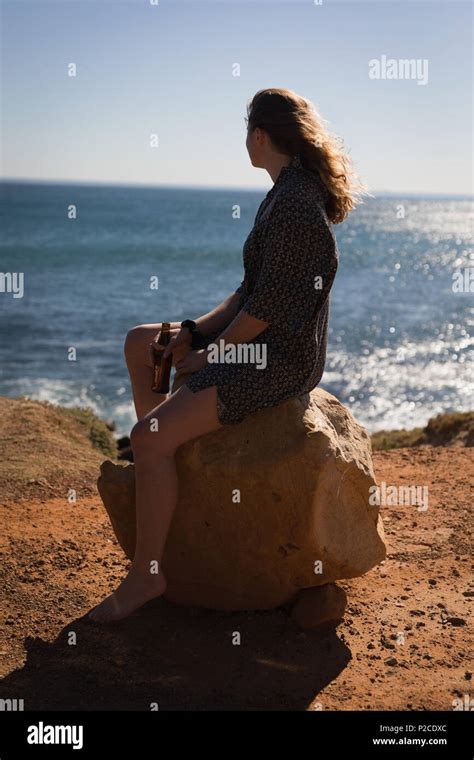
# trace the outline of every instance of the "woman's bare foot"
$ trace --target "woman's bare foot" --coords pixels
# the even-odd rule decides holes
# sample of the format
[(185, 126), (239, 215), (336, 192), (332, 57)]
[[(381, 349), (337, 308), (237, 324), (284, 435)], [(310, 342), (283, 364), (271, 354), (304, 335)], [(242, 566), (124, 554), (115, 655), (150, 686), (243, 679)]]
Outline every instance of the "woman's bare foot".
[(108, 596), (87, 615), (88, 619), (98, 622), (114, 622), (126, 617), (150, 600), (161, 595), (165, 592), (167, 584), (162, 572), (155, 574), (149, 572), (149, 570), (135, 569), (132, 565), (127, 576), (122, 582), (115, 592)]

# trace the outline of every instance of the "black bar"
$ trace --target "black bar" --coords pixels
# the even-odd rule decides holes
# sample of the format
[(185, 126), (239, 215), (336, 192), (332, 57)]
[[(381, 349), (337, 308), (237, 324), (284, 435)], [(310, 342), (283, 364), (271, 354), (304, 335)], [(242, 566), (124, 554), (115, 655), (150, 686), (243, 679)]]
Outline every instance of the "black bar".
[[(152, 758), (163, 752), (181, 752), (186, 749), (194, 755), (210, 750), (224, 756), (238, 752), (244, 758), (261, 743), (266, 755), (274, 748), (279, 753), (287, 746), (294, 760), (302, 753), (320, 759), (328, 753), (361, 753), (361, 757), (453, 758), (460, 760), (472, 758), (472, 713), (468, 710), (445, 712), (430, 712), (388, 711), (384, 712), (318, 711), (299, 712), (261, 711), (248, 712), (226, 711), (211, 711), (185, 712), (156, 710), (148, 712), (126, 712), (122, 711), (2, 712), (0, 716), (0, 760), (15, 760), (26, 757), (90, 758), (106, 751), (109, 758), (113, 752), (119, 757), (140, 758), (149, 754)], [(52, 738), (61, 741), (61, 733), (55, 733), (60, 726), (69, 727), (69, 744), (44, 742)], [(44, 741), (40, 744), (28, 743), (27, 737)], [(79, 730), (82, 725), (82, 748)]]

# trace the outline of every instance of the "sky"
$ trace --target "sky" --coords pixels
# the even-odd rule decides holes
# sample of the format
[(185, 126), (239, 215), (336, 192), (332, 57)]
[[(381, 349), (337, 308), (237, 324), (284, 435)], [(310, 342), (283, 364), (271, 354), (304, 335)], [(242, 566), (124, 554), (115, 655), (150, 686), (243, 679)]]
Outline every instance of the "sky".
[[(266, 87), (286, 87), (312, 100), (333, 133), (342, 137), (359, 175), (373, 193), (472, 194), (472, 5), (468, 1), (390, 0), (339, 2), (335, 0), (234, 0), (55, 0), (2, 0), (1, 177), (11, 179), (267, 189), (272, 183), (267, 171), (251, 166), (245, 145), (245, 106), (255, 92)], [(369, 74), (385, 55), (386, 59), (415, 59), (420, 67), (417, 78), (372, 78)], [(159, 136), (157, 148), (149, 145), (152, 134)], [(68, 76), (69, 64), (76, 65), (76, 77)]]

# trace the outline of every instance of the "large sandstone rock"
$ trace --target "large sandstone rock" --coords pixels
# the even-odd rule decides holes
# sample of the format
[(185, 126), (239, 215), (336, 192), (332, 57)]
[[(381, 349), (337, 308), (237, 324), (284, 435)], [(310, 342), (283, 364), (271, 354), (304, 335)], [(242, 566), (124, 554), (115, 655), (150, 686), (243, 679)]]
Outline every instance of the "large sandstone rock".
[[(317, 387), (310, 393), (256, 413), (237, 425), (228, 426), (187, 443), (177, 451), (176, 458), (179, 482), (179, 496), (161, 564), (168, 583), (166, 598), (176, 603), (224, 610), (269, 609), (300, 597), (299, 590), (361, 575), (385, 559), (384, 533), (378, 507), (369, 505), (369, 487), (375, 484), (369, 436), (352, 415), (334, 396)], [(98, 487), (118, 540), (128, 557), (133, 558), (135, 535), (134, 464), (115, 464), (108, 460), (102, 464)]]

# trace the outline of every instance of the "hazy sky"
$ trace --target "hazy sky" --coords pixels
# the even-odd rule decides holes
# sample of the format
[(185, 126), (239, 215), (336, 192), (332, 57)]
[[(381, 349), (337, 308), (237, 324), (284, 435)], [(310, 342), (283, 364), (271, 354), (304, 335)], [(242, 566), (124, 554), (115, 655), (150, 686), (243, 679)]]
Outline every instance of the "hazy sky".
[[(272, 186), (267, 172), (251, 167), (245, 146), (246, 101), (263, 87), (287, 87), (313, 100), (333, 131), (343, 136), (363, 180), (376, 192), (472, 193), (472, 94), (471, 2), (396, 1), (348, 2), (303, 0), (281, 1), (234, 0), (206, 1), (161, 0), (154, 6), (147, 0), (61, 0), (56, 2), (2, 1), (2, 177), (14, 178), (261, 188)], [(386, 58), (419, 60), (428, 81), (419, 85), (417, 79), (370, 79), (369, 60)], [(150, 134), (158, 134), (159, 147), (150, 148)], [(77, 66), (77, 77), (67, 76), (70, 62)], [(240, 76), (233, 76), (233, 64), (240, 64)]]

